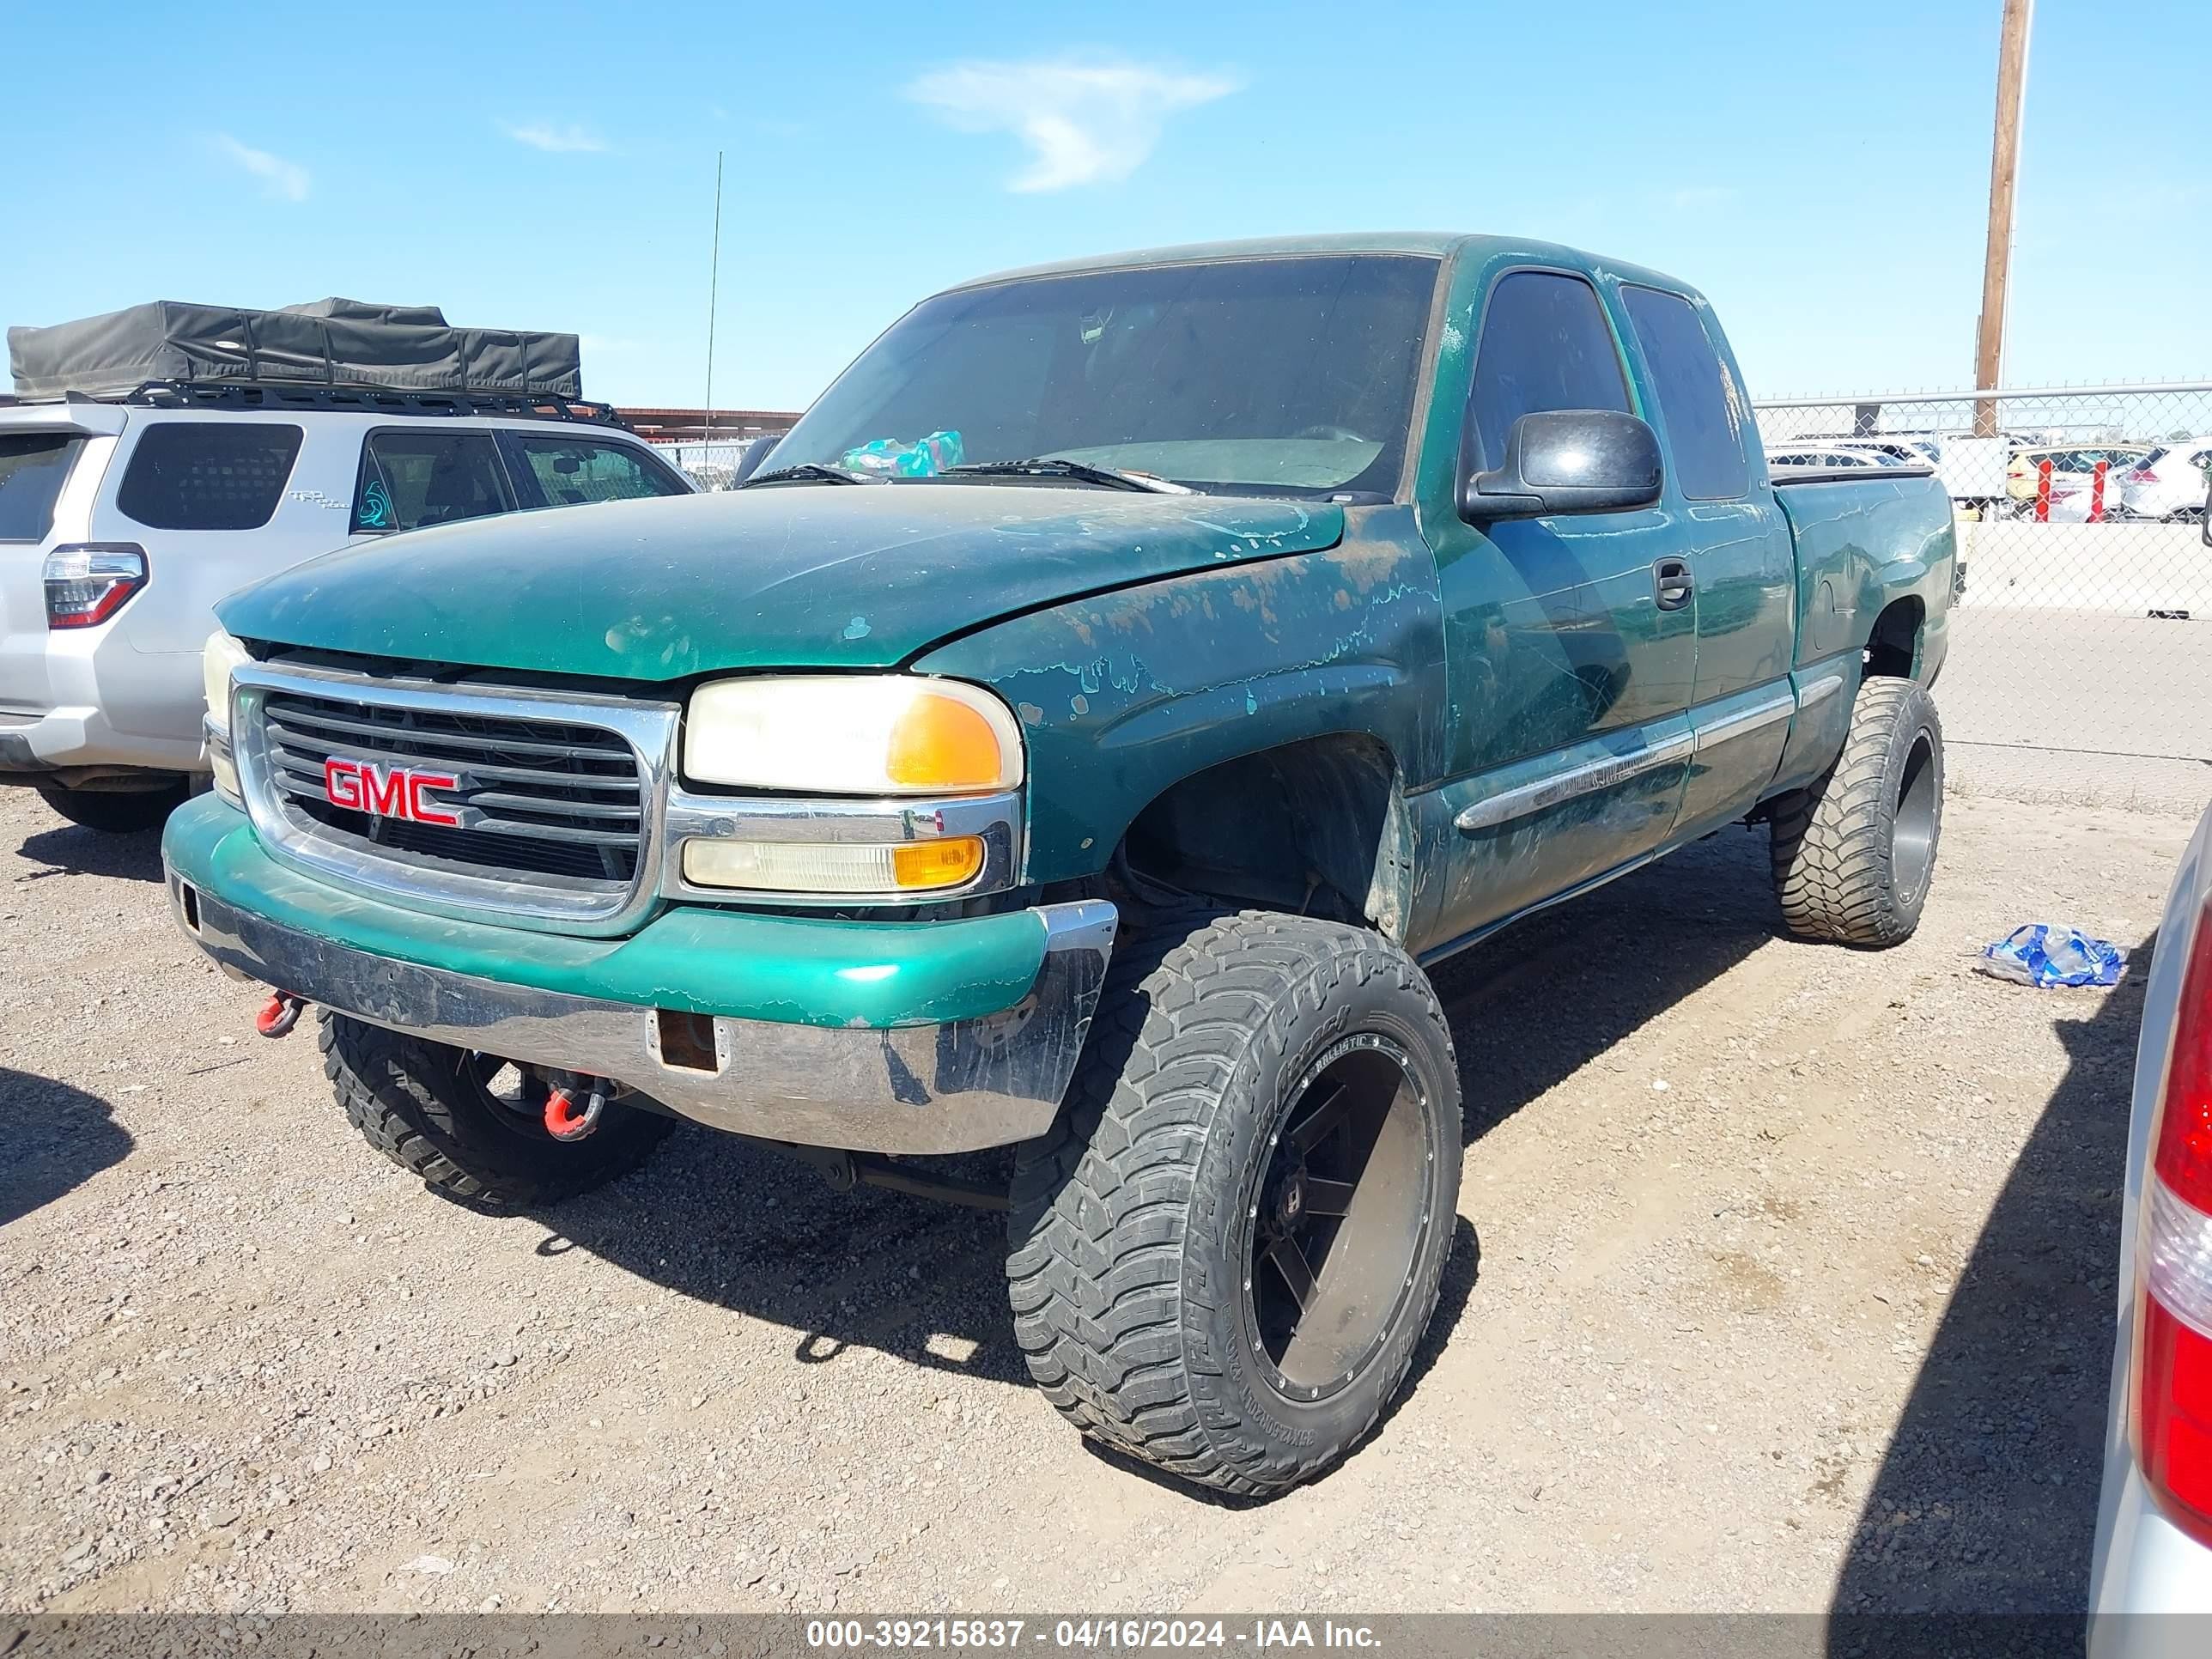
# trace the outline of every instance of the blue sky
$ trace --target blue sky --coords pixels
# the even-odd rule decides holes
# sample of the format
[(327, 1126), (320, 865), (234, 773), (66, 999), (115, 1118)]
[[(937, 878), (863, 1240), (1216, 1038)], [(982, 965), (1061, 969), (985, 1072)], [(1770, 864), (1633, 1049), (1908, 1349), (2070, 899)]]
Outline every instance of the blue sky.
[[(703, 396), (714, 152), (728, 152), (714, 396), (722, 406), (799, 407), (908, 303), (948, 282), (1005, 266), (1126, 246), (1279, 232), (1392, 228), (1492, 229), (1550, 237), (1673, 271), (1711, 295), (1760, 394), (1970, 385), (2000, 0), (1942, 0), (1880, 9), (1613, 0), (1336, 4), (881, 5), (381, 3), (346, 8), (129, 3), (11, 9), (6, 25), (11, 114), (29, 143), (0, 173), (0, 322), (46, 323), (160, 297), (263, 307), (328, 295), (442, 305), (452, 320), (580, 332), (587, 392), (623, 403), (696, 404)], [(2204, 89), (2200, 0), (2134, 0), (2120, 20), (2097, 0), (2039, 0), (2032, 51), (2007, 371), (2008, 384), (2203, 375), (2212, 367), (2212, 101)]]

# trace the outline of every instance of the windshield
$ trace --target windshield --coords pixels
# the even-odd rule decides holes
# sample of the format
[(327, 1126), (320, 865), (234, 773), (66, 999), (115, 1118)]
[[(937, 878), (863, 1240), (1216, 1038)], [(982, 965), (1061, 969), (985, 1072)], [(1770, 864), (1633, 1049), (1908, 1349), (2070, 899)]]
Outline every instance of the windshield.
[(777, 446), (767, 465), (849, 467), (929, 477), (951, 466), (1048, 458), (1156, 476), (1206, 491), (1279, 494), (1393, 493), (1403, 466), (1412, 399), (1439, 262), (1411, 256), (1359, 255), (1249, 259), (1021, 280), (938, 295), (909, 312), (851, 366)]

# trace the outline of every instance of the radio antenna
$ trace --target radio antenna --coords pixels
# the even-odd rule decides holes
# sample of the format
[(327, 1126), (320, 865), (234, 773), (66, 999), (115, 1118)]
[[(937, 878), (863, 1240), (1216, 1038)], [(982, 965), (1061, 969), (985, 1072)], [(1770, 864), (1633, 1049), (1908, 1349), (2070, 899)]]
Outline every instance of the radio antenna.
[(712, 392), (714, 358), (719, 267), (719, 247), (722, 200), (724, 152), (718, 150), (714, 196), (714, 224), (710, 264), (709, 313), (707, 347), (705, 405), (702, 441), (710, 440), (714, 406)]

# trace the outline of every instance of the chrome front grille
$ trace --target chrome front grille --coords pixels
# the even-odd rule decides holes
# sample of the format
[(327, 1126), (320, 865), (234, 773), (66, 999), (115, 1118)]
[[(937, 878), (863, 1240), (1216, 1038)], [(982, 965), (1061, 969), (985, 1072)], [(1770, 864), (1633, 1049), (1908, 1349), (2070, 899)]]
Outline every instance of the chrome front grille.
[[(365, 706), (333, 697), (272, 692), (261, 704), (274, 781), (296, 810), (337, 831), (380, 846), (512, 878), (554, 874), (627, 890), (637, 874), (644, 817), (640, 766), (628, 743), (612, 731), (544, 721), (486, 719), (441, 711)], [(369, 763), (455, 776), (456, 787), (433, 792), (433, 800), (464, 820), (459, 826), (425, 824), (337, 805), (330, 799), (327, 768), (331, 760)]]
[(564, 696), (516, 688), (462, 688), (255, 665), (239, 671), (232, 720), (243, 787), (258, 831), (273, 849), (328, 878), (424, 908), (483, 912), (506, 920), (613, 931), (650, 904), (669, 756), (678, 713), (672, 705)]

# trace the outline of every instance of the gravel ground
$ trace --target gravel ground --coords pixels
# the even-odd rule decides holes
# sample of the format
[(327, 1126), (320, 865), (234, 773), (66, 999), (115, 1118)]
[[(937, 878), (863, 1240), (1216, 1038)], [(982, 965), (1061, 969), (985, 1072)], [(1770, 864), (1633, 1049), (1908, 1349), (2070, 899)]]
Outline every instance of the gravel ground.
[(702, 1130), (682, 1129), (636, 1176), (545, 1216), (486, 1219), (434, 1199), (356, 1140), (328, 1096), (310, 1035), (264, 1043), (250, 1031), (254, 993), (216, 975), (168, 920), (152, 837), (106, 838), (64, 825), (25, 791), (0, 798), (0, 1605), (13, 1610), (1085, 1610), (2072, 1608), (2082, 1601), (2106, 1383), (2126, 1097), (2140, 991), (2034, 993), (1973, 975), (1970, 950), (2024, 920), (2066, 919), (2135, 945), (2153, 929), (2187, 820), (1952, 802), (1936, 892), (1917, 940), (1880, 956), (1778, 939), (1760, 834), (1730, 830), (1442, 969), (1469, 1102), (1462, 1222), (1439, 1318), (1408, 1392), (1375, 1438), (1332, 1476), (1267, 1506), (1212, 1503), (1084, 1449), (1024, 1384), (997, 1279), (1001, 1222), (885, 1194), (834, 1196), (812, 1175)]

